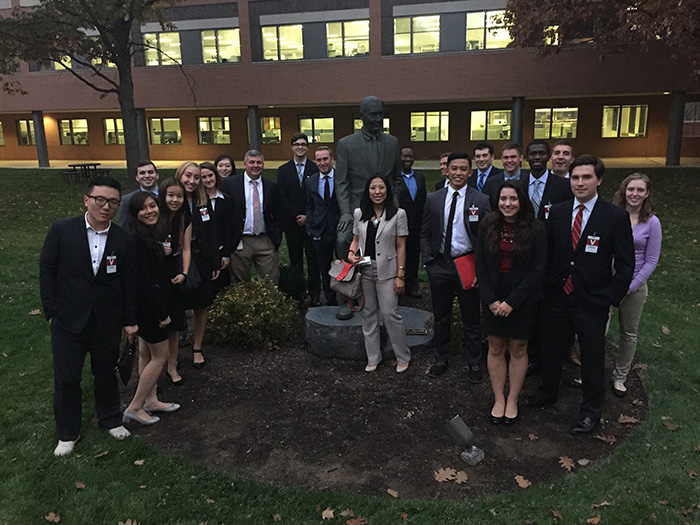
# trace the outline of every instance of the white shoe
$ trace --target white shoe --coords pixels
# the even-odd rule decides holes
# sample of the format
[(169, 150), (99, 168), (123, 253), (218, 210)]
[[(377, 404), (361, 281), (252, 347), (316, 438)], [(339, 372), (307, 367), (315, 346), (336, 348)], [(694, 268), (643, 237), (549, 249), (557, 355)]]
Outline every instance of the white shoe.
[(409, 366), (409, 362), (405, 362), (407, 363), (397, 363), (396, 370), (397, 373), (401, 373), (405, 372), (408, 368)]
[(373, 372), (377, 370), (377, 364), (368, 364), (365, 368), (365, 372)]
[(613, 383), (613, 392), (616, 397), (623, 397), (627, 394), (627, 389), (623, 380), (614, 380)]
[(74, 449), (77, 440), (71, 441), (63, 441), (59, 440), (57, 445), (54, 451), (54, 456), (63, 456), (71, 453)]
[(109, 434), (113, 437), (118, 440), (122, 440), (130, 436), (131, 434), (124, 426), (120, 425), (120, 426), (109, 429)]

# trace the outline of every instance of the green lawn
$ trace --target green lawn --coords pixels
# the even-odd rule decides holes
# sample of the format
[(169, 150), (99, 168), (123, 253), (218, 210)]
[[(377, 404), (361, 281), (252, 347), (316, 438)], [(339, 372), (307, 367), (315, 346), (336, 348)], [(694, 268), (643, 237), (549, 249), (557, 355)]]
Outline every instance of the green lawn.
[[(90, 374), (85, 375), (86, 406), (82, 440), (73, 455), (56, 459), (52, 453), (56, 438), (52, 414), (52, 371), (48, 324), (39, 313), (38, 256), (46, 232), (53, 219), (82, 213), (82, 187), (65, 184), (58, 170), (0, 170), (0, 473), (0, 524), (42, 524), (51, 512), (60, 515), (60, 524), (117, 524), (131, 519), (144, 524), (226, 524), (275, 523), (274, 515), (279, 514), (282, 523), (345, 523), (339, 512), (349, 508), (372, 524), (405, 523), (400, 513), (407, 513), (407, 523), (553, 523), (555, 510), (563, 516), (563, 523), (581, 523), (600, 515), (602, 524), (700, 523), (700, 481), (695, 479), (700, 471), (700, 327), (698, 219), (695, 213), (700, 195), (700, 170), (645, 169), (655, 183), (654, 194), (665, 235), (660, 265), (650, 282), (650, 294), (641, 323), (638, 358), (648, 365), (644, 381), (650, 400), (649, 418), (606, 459), (562, 476), (549, 484), (507, 492), (491, 498), (452, 502), (361, 497), (354, 494), (289, 489), (241, 479), (182, 459), (170, 457), (134, 438), (120, 443), (92, 427)], [(610, 170), (601, 189), (608, 199), (623, 176), (633, 170)], [(322, 521), (321, 510), (335, 508), (335, 518)], [(428, 181), (431, 188), (440, 173), (430, 173)], [(124, 180), (124, 171), (113, 173)], [(664, 423), (678, 425), (671, 431)]]

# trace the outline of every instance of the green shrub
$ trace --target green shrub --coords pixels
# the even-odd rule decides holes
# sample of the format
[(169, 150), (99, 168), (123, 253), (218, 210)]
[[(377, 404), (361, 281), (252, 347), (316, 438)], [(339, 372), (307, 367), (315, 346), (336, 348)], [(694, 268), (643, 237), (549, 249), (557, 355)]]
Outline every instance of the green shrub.
[(299, 315), (296, 303), (285, 295), (269, 280), (234, 284), (221, 291), (210, 308), (208, 315), (208, 330), (215, 342), (252, 347), (269, 347), (282, 343), (286, 345), (299, 339), (294, 327), (302, 325), (295, 320)]

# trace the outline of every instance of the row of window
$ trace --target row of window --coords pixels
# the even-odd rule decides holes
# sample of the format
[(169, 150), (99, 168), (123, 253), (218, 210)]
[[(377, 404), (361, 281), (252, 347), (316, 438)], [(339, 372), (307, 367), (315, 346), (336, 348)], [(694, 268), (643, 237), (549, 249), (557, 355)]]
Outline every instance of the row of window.
[[(646, 136), (648, 105), (608, 105), (603, 107), (601, 138), (625, 138)], [(577, 135), (578, 107), (573, 107), (559, 108), (539, 108), (535, 110), (534, 139), (575, 139)], [(511, 110), (471, 111), (470, 140), (509, 140), (511, 133)], [(410, 140), (414, 142), (440, 142), (449, 141), (449, 111), (427, 111), (410, 113)], [(228, 116), (198, 117), (198, 143), (203, 145), (214, 144), (231, 144), (230, 121)], [(176, 145), (182, 143), (180, 118), (149, 118), (150, 142), (154, 145)], [(307, 134), (313, 143), (335, 143), (333, 116), (299, 116), (299, 130)], [(89, 145), (88, 119), (60, 119), (58, 125), (61, 145)], [(263, 116), (261, 120), (262, 144), (280, 144), (282, 133), (280, 116)], [(686, 104), (683, 137), (700, 136), (700, 102), (690, 102)], [(122, 118), (107, 118), (103, 120), (104, 140), (106, 145), (125, 144)], [(34, 125), (32, 120), (18, 120), (17, 125), (18, 145), (35, 145)], [(359, 131), (362, 126), (362, 119), (356, 114), (354, 118), (354, 131)], [(390, 133), (390, 118), (385, 116), (383, 126), (386, 133)], [(4, 133), (0, 122), (0, 145), (4, 145)]]

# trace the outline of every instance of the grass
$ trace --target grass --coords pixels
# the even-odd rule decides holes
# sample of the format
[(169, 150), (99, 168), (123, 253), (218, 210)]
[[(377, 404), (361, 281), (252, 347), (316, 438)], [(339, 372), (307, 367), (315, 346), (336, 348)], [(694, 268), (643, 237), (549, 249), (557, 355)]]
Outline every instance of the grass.
[[(84, 377), (85, 405), (82, 441), (73, 455), (59, 459), (51, 454), (56, 438), (52, 414), (52, 370), (48, 325), (41, 315), (30, 314), (40, 307), (38, 288), (38, 255), (48, 227), (54, 219), (82, 212), (81, 187), (64, 184), (58, 170), (0, 170), (0, 408), (0, 524), (46, 523), (44, 517), (53, 512), (61, 516), (61, 524), (116, 524), (132, 519), (141, 524), (223, 524), (274, 523), (273, 515), (280, 514), (283, 523), (345, 523), (338, 513), (347, 507), (373, 524), (404, 523), (400, 513), (407, 513), (409, 523), (553, 523), (553, 509), (562, 514), (564, 523), (582, 523), (599, 514), (602, 523), (700, 523), (700, 486), (692, 472), (700, 472), (698, 399), (700, 387), (698, 301), (698, 221), (695, 212), (700, 194), (700, 170), (646, 169), (655, 184), (654, 194), (665, 235), (660, 266), (650, 280), (650, 295), (641, 321), (638, 360), (648, 365), (644, 380), (650, 403), (649, 417), (608, 458), (548, 483), (522, 490), (516, 488), (493, 497), (455, 502), (362, 497), (355, 494), (290, 489), (247, 480), (179, 458), (170, 457), (134, 438), (119, 443), (92, 427), (91, 379), (88, 371)], [(601, 189), (608, 199), (623, 176), (633, 170), (610, 170)], [(336, 519), (323, 520), (317, 506), (335, 508)], [(679, 427), (673, 431), (664, 426), (664, 417)], [(431, 172), (428, 183), (432, 185), (440, 176)], [(125, 174), (115, 169), (115, 175), (124, 180)], [(607, 501), (610, 505), (591, 507)]]

